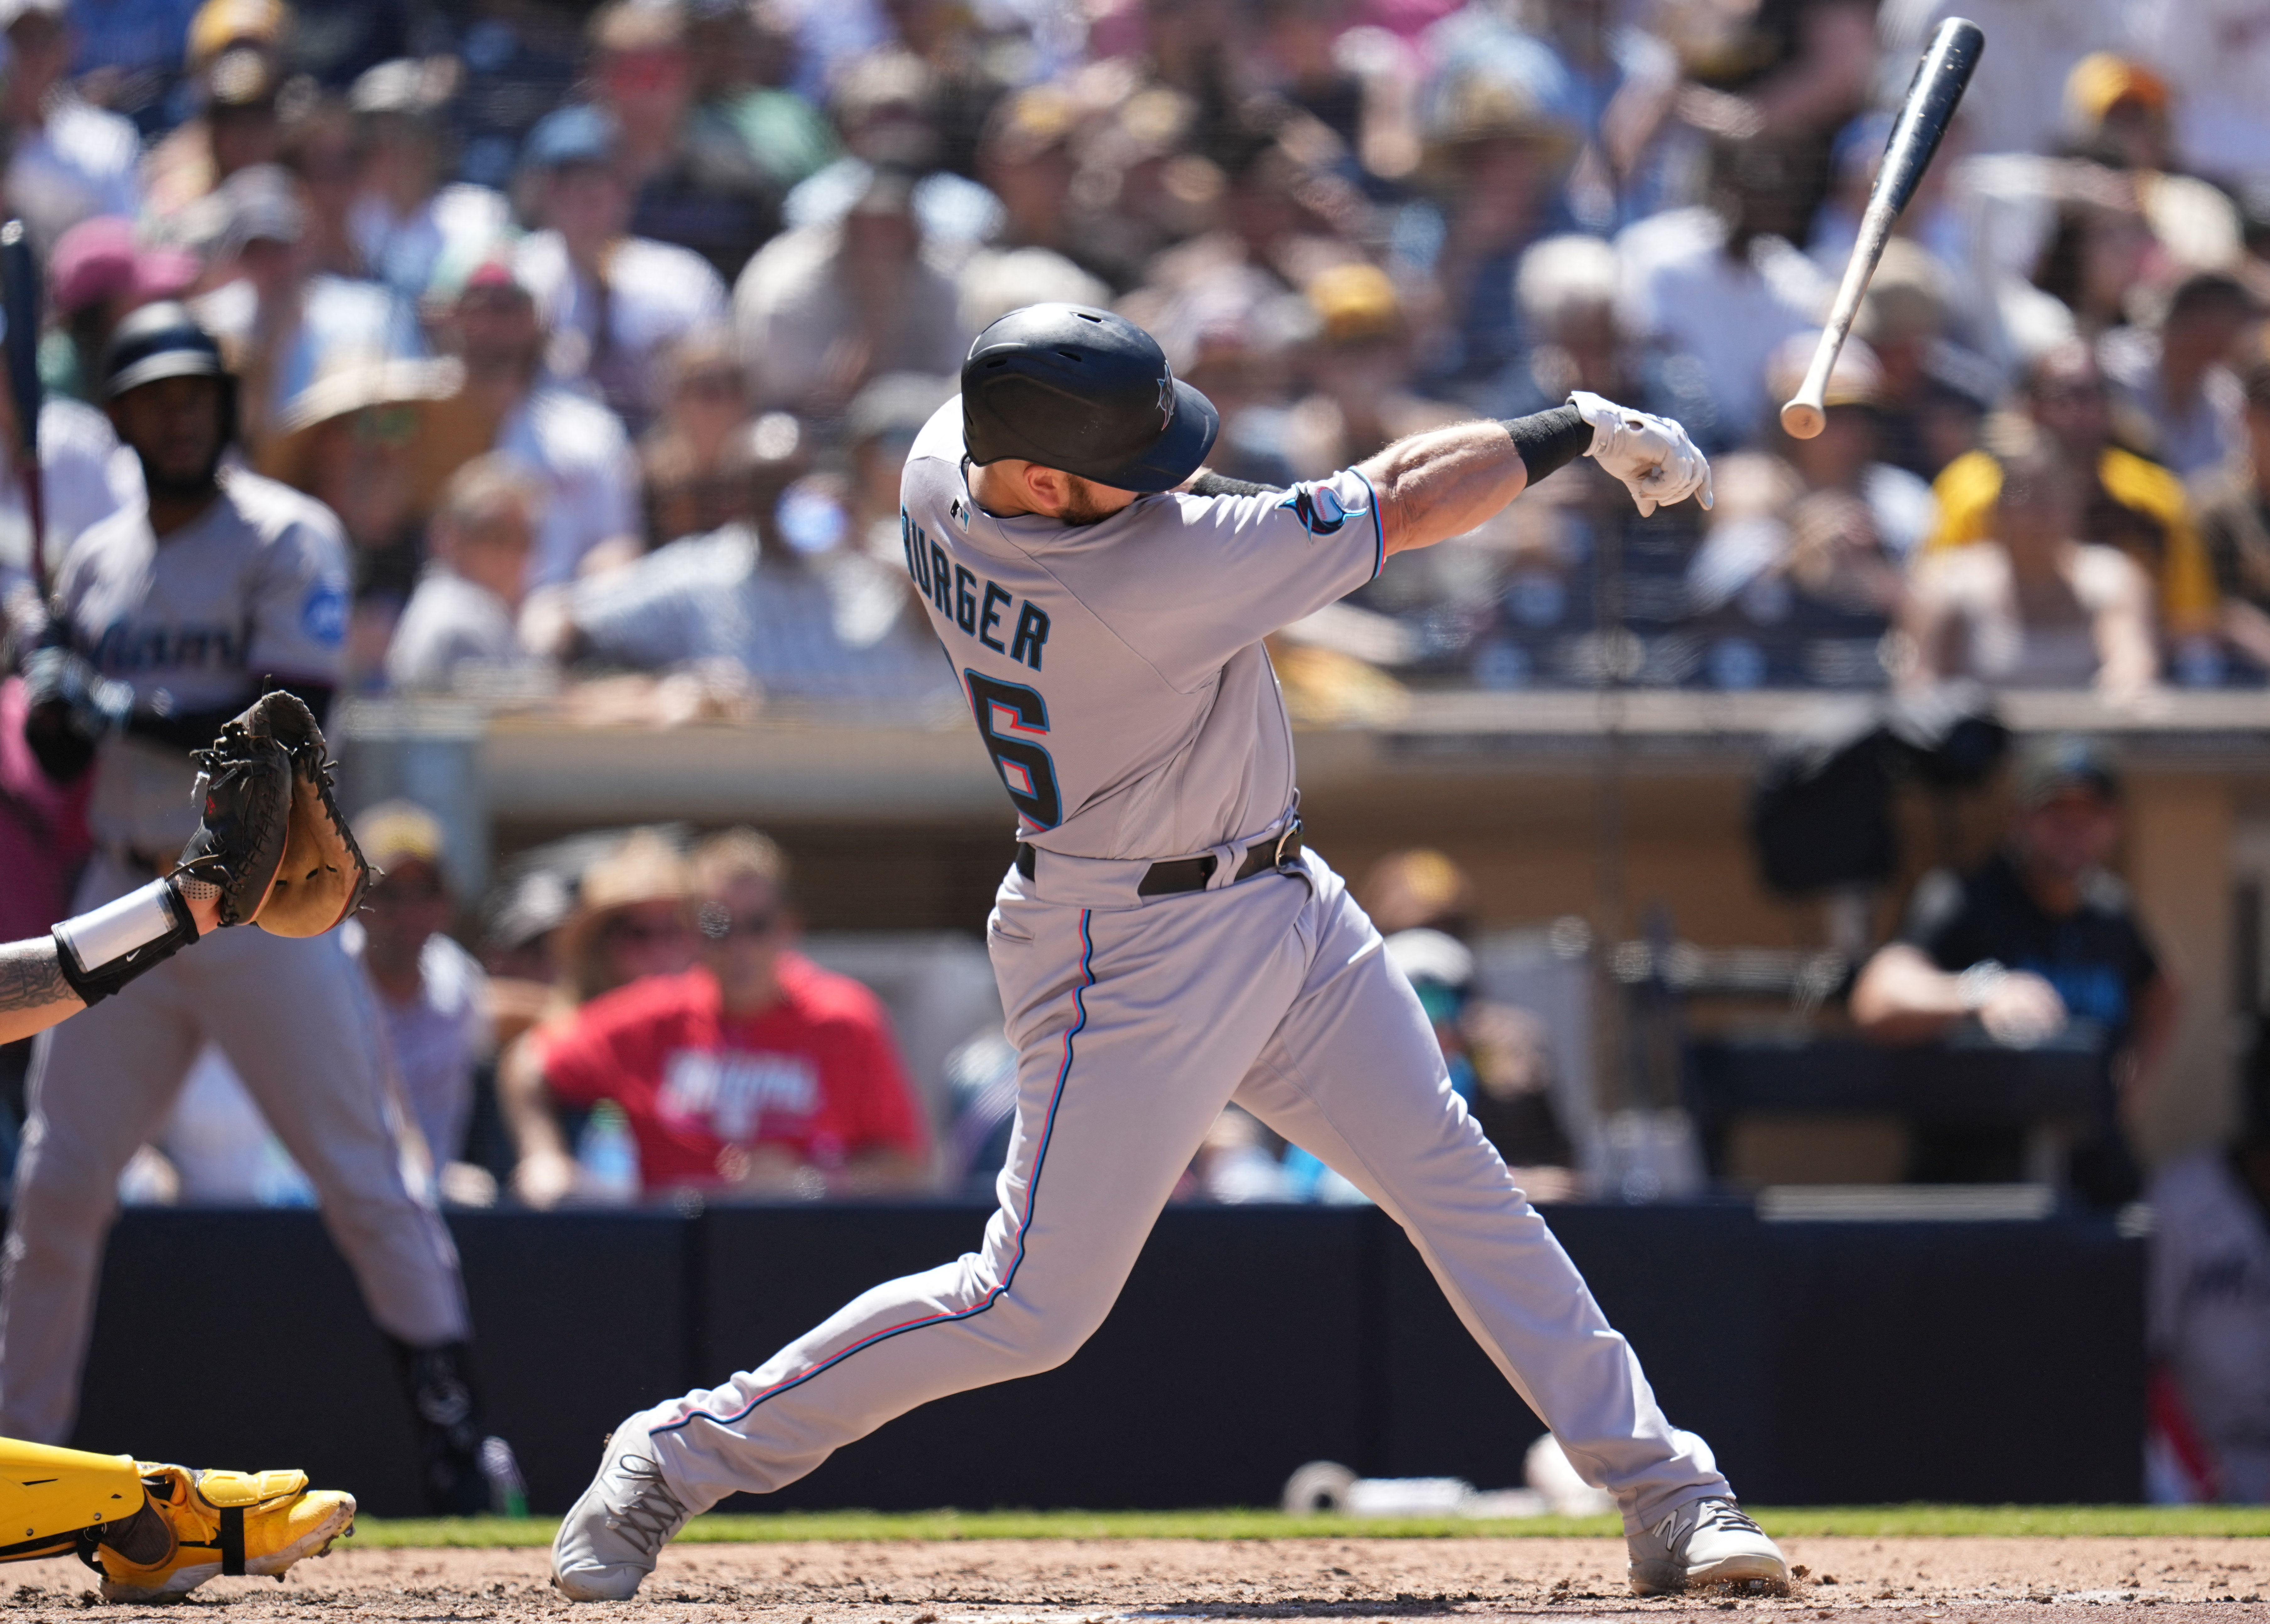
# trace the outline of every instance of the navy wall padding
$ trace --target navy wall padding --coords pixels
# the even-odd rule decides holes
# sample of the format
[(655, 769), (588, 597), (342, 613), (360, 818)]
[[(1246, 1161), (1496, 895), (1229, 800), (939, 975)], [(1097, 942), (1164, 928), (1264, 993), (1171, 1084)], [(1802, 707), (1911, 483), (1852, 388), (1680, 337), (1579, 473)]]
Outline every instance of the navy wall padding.
[[(2142, 1244), (2086, 1216), (2030, 1223), (1762, 1223), (1744, 1205), (1552, 1208), (1551, 1225), (1637, 1352), (1673, 1421), (1707, 1435), (1739, 1492), (1757, 1503), (2133, 1502), (2140, 1497), (2144, 1380)], [(900, 1418), (759, 1506), (1182, 1508), (1272, 1503), (1294, 1466), (1332, 1457), (1373, 1475), (1460, 1475), (1485, 1488), (1518, 1484), (1523, 1452), (1542, 1427), (1466, 1334), (1406, 1239), (1373, 1209), (1187, 1206), (1165, 1212), (1104, 1326), (1071, 1362), (1042, 1376), (952, 1397)], [(586, 1483), (605, 1432), (631, 1411), (754, 1366), (861, 1291), (893, 1275), (945, 1264), (979, 1243), (988, 1212), (972, 1205), (910, 1205), (450, 1214), (478, 1328), (475, 1355), (492, 1422), (520, 1451), (536, 1510), (561, 1511)], [(136, 1209), (111, 1237), (75, 1444), (199, 1465), (300, 1466), (383, 1516), (420, 1511), (407, 1413), (389, 1355), (315, 1212)]]

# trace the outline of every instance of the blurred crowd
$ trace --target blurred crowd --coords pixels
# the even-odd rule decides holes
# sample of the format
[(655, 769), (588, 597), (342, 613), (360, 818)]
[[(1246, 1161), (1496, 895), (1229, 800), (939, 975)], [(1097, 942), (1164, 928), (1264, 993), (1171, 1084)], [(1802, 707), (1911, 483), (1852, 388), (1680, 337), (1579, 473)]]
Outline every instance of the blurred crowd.
[[(896, 470), (979, 328), (1040, 299), (1109, 304), (1145, 324), (1224, 414), (1218, 470), (1271, 484), (1320, 475), (1434, 422), (1535, 410), (1578, 386), (1678, 417), (1717, 462), (1717, 507), (1641, 517), (1584, 463), (1458, 544), (1398, 559), (1351, 603), (1288, 630), (1278, 652), (1297, 709), (1343, 715), (1404, 684), (1874, 686), (1965, 676), (2015, 686), (2260, 684), (2270, 669), (2270, 26), (2230, 0), (1975, 0), (1988, 46), (1962, 114), (1875, 278), (1814, 441), (1787, 438), (1772, 411), (1801, 372), (1936, 0), (612, 0), (594, 10), (535, 0), (0, 0), (4, 188), (48, 273), (41, 445), (49, 552), (137, 493), (141, 471), (85, 397), (107, 335), (137, 304), (186, 297), (240, 372), (241, 457), (323, 501), (353, 545), (349, 687), (564, 702), (614, 720), (740, 710), (774, 697), (917, 707), (951, 695), (897, 561)], [(20, 583), (27, 552), (21, 491), (9, 493), (0, 554)]]
[[(592, 831), (522, 852), (471, 907), (452, 885), (450, 842), (441, 821), (412, 802), (388, 801), (354, 819), (365, 854), (385, 871), (345, 936), (372, 1015), (408, 1182), (449, 1205), (603, 1205), (650, 1201), (813, 1200), (936, 1194), (991, 1201), (1015, 1115), (1015, 1060), (988, 991), (961, 1003), (887, 969), (859, 978), (820, 965), (803, 938), (790, 860), (771, 839), (746, 827), (698, 837), (681, 825)], [(1576, 1140), (1564, 1124), (1556, 1034), (1530, 1011), (1485, 996), (1471, 932), (1472, 884), (1448, 857), (1422, 849), (1390, 855), (1365, 878), (1388, 944), (1434, 1022), (1451, 1084), (1534, 1199), (1554, 1202), (1581, 1194)], [(156, 1138), (127, 1170), (121, 1193), (131, 1203), (303, 1205), (317, 1197), (218, 1047), (206, 1048)], [(1173, 1198), (1227, 1203), (1363, 1203), (1368, 1198), (1334, 1171), (1230, 1106), (1198, 1150)], [(925, 1001), (941, 1013), (949, 1044), (914, 1053)]]

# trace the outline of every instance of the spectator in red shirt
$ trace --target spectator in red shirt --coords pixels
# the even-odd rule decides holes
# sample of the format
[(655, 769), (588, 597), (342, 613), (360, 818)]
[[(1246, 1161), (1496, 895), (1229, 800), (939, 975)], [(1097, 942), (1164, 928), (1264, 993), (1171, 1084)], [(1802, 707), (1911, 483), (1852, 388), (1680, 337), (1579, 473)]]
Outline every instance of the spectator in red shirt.
[(711, 837), (694, 856), (701, 947), (695, 968), (680, 975), (647, 977), (591, 1001), (545, 1042), (531, 1045), (501, 1080), (502, 1102), (521, 1155), (514, 1185), (530, 1205), (549, 1205), (575, 1192), (577, 1171), (553, 1107), (584, 1108), (611, 1099), (623, 1109), (638, 1147), (642, 1187), (649, 1192), (686, 1188), (755, 1194), (876, 1194), (924, 1188), (929, 1173), (925, 1128), (879, 1002), (862, 984), (820, 968), (790, 950), (796, 929), (787, 897), (785, 857), (771, 840), (745, 828)]

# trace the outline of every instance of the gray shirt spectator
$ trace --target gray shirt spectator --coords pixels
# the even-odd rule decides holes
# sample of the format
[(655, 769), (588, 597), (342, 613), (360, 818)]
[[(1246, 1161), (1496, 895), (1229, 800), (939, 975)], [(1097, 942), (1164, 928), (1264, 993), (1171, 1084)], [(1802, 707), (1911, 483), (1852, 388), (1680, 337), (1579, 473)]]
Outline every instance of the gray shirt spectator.
[(782, 556), (760, 543), (755, 528), (736, 523), (713, 534), (674, 542), (629, 567), (578, 584), (569, 611), (583, 651), (606, 662), (648, 669), (723, 658), (737, 662), (770, 694), (806, 699), (896, 701), (953, 696), (952, 675), (933, 642), (908, 625), (905, 575), (863, 553), (841, 549), (812, 557)]
[(492, 669), (523, 664), (530, 660), (516, 629), (516, 612), (527, 587), (537, 518), (544, 496), (534, 478), (509, 456), (492, 453), (468, 463), (453, 476), (431, 527), (431, 560), (397, 623), (385, 661), (389, 684), (411, 691), (453, 687), (463, 666), (470, 662)]
[(840, 409), (868, 380), (889, 372), (956, 374), (972, 335), (961, 323), (955, 283), (927, 258), (906, 178), (879, 173), (849, 213), (834, 224), (790, 232), (760, 250), (738, 278), (733, 294), (733, 318), (760, 407), (782, 406), (808, 415), (825, 415)]

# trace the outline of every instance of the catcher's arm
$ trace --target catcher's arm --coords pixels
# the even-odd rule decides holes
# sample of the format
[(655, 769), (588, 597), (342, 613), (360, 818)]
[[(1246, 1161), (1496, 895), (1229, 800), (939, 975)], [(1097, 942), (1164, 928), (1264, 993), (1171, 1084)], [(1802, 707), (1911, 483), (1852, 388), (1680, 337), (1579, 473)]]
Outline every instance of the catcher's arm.
[(106, 997), (212, 929), (256, 923), (282, 935), (312, 935), (330, 928), (355, 909), (370, 875), (333, 801), (323, 736), (307, 706), (290, 693), (269, 693), (223, 725), (210, 745), (196, 753), (200, 827), (185, 845), (174, 872), (54, 928), (49, 939), (0, 945), (0, 1043), (27, 1037)]
[[(219, 923), (218, 888), (190, 880), (178, 885), (170, 879), (156, 881), (106, 908), (62, 923), (48, 938), (33, 938), (0, 945), (0, 1043), (19, 1042), (62, 1021)], [(128, 945), (123, 953), (89, 969), (78, 955), (115, 951), (121, 942)], [(91, 999), (79, 988), (105, 983)]]

